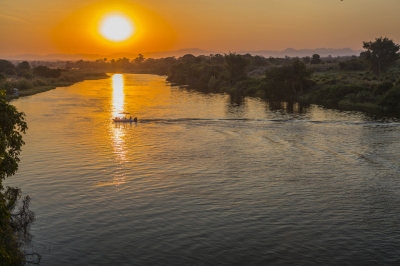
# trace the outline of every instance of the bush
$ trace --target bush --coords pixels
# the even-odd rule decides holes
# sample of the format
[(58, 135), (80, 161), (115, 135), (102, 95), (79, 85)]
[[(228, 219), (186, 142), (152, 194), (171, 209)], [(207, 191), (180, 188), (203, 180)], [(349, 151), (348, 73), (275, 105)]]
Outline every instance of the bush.
[(15, 69), (11, 68), (8, 68), (4, 70), (4, 73), (8, 75), (16, 75), (17, 73)]
[(368, 67), (363, 59), (352, 59), (351, 60), (340, 62), (339, 61), (339, 66), (340, 70), (350, 70), (359, 71), (366, 70)]
[(32, 81), (33, 86), (45, 86), (49, 84), (45, 81), (41, 79), (36, 79)]
[(370, 88), (359, 85), (353, 84), (346, 84), (338, 83), (340, 84), (332, 85), (322, 85), (318, 86), (311, 92), (310, 99), (314, 101), (319, 101), (333, 103), (337, 103), (342, 100), (348, 95), (361, 92), (362, 91), (370, 91), (371, 89)]
[(22, 90), (26, 90), (32, 88), (33, 88), (33, 86), (32, 82), (29, 81), (25, 79), (19, 79), (17, 82), (16, 87), (17, 89)]
[(357, 93), (348, 94), (350, 95), (345, 96), (345, 100), (346, 99), (353, 103), (358, 103), (375, 102), (376, 98), (374, 95), (375, 94), (371, 91), (361, 91)]
[(20, 70), (18, 73), (18, 76), (21, 77), (22, 77), (29, 80), (33, 78), (34, 76), (29, 70), (23, 69), (24, 70)]
[(397, 85), (385, 93), (381, 100), (380, 100), (378, 104), (383, 107), (389, 109), (396, 109), (400, 108), (400, 86), (398, 85)]
[(61, 69), (57, 68), (58, 69), (51, 69), (45, 66), (38, 66), (33, 69), (33, 73), (40, 76), (45, 77), (57, 78), (61, 76)]
[(391, 89), (393, 88), (393, 83), (388, 81), (382, 83), (373, 85), (373, 87), (375, 94), (380, 95), (384, 94), (385, 93)]

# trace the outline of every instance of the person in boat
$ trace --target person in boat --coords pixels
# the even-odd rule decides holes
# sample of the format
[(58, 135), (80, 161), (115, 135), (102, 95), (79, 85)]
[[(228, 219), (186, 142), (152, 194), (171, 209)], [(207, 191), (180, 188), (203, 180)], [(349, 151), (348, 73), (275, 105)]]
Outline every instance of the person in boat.
[(130, 116), (129, 120), (132, 120), (132, 116)]
[(136, 123), (137, 121), (137, 117), (134, 117), (133, 121)]

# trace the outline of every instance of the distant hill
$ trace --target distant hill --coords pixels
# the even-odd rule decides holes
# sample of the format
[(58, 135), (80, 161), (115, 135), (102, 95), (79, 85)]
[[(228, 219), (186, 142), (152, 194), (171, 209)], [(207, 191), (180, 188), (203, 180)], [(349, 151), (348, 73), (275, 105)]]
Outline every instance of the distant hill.
[(287, 56), (292, 57), (300, 57), (311, 56), (314, 54), (318, 54), (322, 57), (326, 57), (330, 55), (333, 57), (342, 56), (347, 56), (358, 55), (363, 51), (359, 50), (353, 50), (349, 48), (336, 49), (330, 48), (305, 49), (295, 50), (297, 49), (289, 48), (282, 51), (270, 51), (266, 50), (252, 51), (241, 51), (237, 53), (244, 54), (248, 53), (254, 55), (260, 55), (266, 57), (283, 57)]
[[(137, 58), (138, 54), (136, 53), (121, 52), (107, 55), (93, 54), (51, 54), (45, 55), (29, 54), (25, 54), (10, 56), (4, 56), (0, 55), (0, 59), (13, 60), (42, 61), (55, 61), (60, 60), (64, 61), (93, 60), (107, 58), (108, 60), (121, 58), (125, 57), (131, 59)], [(238, 51), (237, 54), (245, 54), (258, 55), (266, 57), (283, 57), (287, 56), (292, 57), (298, 57), (311, 56), (314, 54), (318, 54), (322, 57), (326, 57), (330, 55), (334, 57), (339, 56), (346, 56), (359, 55), (362, 50), (353, 50), (349, 48), (337, 49), (318, 48), (316, 49), (302, 49), (298, 50), (291, 48), (289, 48), (282, 51), (263, 50), (253, 51)], [(176, 56), (174, 57), (180, 57), (186, 54), (191, 54), (196, 56), (201, 55), (220, 54), (224, 54), (224, 52), (208, 51), (196, 48), (190, 48), (186, 49), (182, 49), (173, 51), (153, 52), (146, 52), (142, 53), (145, 58), (160, 58)]]

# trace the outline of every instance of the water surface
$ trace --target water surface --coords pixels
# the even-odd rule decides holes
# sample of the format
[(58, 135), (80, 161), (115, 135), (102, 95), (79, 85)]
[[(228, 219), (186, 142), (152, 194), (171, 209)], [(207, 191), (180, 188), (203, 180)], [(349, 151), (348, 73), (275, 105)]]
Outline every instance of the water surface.
[[(26, 135), (18, 173), (5, 184), (18, 186), (33, 199), (31, 207), (36, 213), (37, 219), (31, 230), (34, 236), (33, 249), (43, 255), (42, 265), (332, 265), (393, 265), (400, 262), (400, 181), (400, 124), (395, 121), (376, 120), (359, 112), (343, 112), (312, 105), (307, 107), (285, 104), (275, 105), (256, 99), (247, 98), (242, 102), (233, 100), (227, 95), (203, 94), (171, 86), (161, 76), (125, 74), (115, 74), (108, 79), (89, 81), (13, 101), (19, 110), (26, 113), (29, 129)], [(140, 119), (137, 124), (115, 124), (110, 120), (120, 112), (129, 112)]]

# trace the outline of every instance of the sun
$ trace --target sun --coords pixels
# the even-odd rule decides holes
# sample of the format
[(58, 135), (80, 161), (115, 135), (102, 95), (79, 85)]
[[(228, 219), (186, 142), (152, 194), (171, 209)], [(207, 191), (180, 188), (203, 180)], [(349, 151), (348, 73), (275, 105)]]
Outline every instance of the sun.
[(108, 15), (104, 17), (101, 21), (99, 25), (99, 31), (102, 36), (107, 39), (114, 42), (121, 42), (126, 40), (134, 34), (136, 29), (134, 24), (132, 20), (125, 16), (121, 14), (114, 14), (112, 15)]

